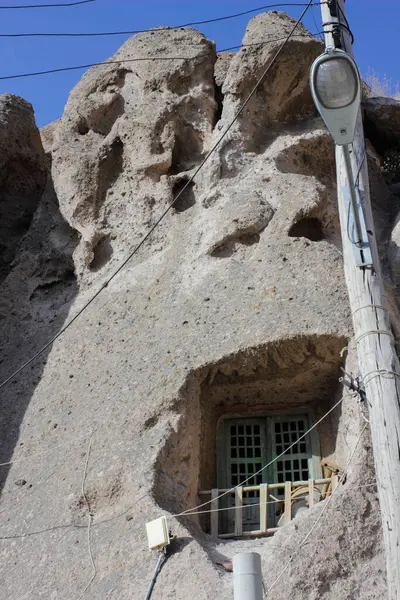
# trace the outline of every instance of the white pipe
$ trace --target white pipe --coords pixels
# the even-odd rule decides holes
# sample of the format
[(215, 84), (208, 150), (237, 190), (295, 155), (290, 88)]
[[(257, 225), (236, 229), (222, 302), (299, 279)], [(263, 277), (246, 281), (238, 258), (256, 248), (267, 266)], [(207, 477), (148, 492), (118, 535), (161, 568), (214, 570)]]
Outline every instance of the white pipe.
[(234, 600), (263, 600), (263, 592), (261, 568), (261, 556), (257, 553), (241, 553), (233, 556), (233, 572), (234, 594)]

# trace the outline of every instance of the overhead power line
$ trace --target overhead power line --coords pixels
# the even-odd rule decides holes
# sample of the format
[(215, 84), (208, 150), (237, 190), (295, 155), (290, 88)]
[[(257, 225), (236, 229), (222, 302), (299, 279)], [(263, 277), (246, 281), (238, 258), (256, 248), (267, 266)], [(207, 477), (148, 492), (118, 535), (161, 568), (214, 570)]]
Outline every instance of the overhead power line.
[[(136, 62), (151, 61), (182, 60), (194, 60), (199, 56), (189, 57), (172, 56), (170, 57), (148, 56), (150, 57), (141, 57), (133, 59), (126, 59), (115, 61), (107, 60), (83, 65), (79, 65), (68, 67), (63, 67), (40, 71), (19, 74), (4, 76), (0, 76), (0, 80), (4, 80), (22, 78), (57, 73), (90, 68), (91, 67), (110, 64), (119, 64)], [(268, 40), (246, 44), (242, 44), (221, 49), (216, 50), (217, 53), (221, 53), (248, 47), (264, 45), (270, 43), (285, 40), (286, 36), (282, 37), (272, 38)], [(307, 36), (303, 34), (296, 35), (291, 36), (293, 37), (302, 38)], [(313, 33), (310, 35), (317, 35), (321, 32)], [(190, 46), (198, 46), (197, 44), (187, 45)]]
[(131, 259), (137, 253), (161, 222), (174, 206), (180, 197), (193, 182), (197, 175), (215, 151), (231, 129), (250, 101), (264, 80), (268, 72), (290, 39), (309, 8), (312, 4), (312, 0), (310, 0), (293, 26), (291, 30), (272, 58), (267, 65), (262, 74), (234, 116), (225, 130), (187, 181), (171, 202), (141, 240), (108, 279), (88, 301), (81, 308), (70, 321), (39, 350), (30, 358), (22, 364), (9, 376), (0, 384), (0, 389), (3, 387), (38, 357), (62, 335), (80, 316), (94, 301), (109, 284), (122, 270)]
[[(308, 3), (278, 3), (261, 6), (241, 12), (223, 16), (221, 17), (175, 25), (156, 28), (120, 31), (96, 32), (75, 32), (35, 33), (12, 33), (0, 34), (0, 37), (94, 37), (107, 36), (130, 35), (149, 32), (155, 33), (165, 31), (183, 28), (198, 25), (210, 24), (215, 22), (219, 22), (243, 16), (263, 10), (275, 8), (298, 6), (308, 6)], [(314, 6), (320, 6), (320, 1), (312, 4)], [(14, 7), (18, 9), (23, 7)], [(85, 0), (88, 1), (95, 1), (93, 0)]]
[(179, 60), (188, 60), (192, 57), (185, 57), (173, 56), (171, 57), (147, 57), (132, 59), (128, 59), (116, 61), (106, 61), (75, 66), (52, 69), (41, 71), (20, 74), (7, 76), (1, 76), (0, 80), (5, 80), (50, 74), (54, 73), (70, 71), (89, 68), (95, 66), (110, 64), (117, 64), (137, 62), (148, 61), (156, 61)]
[(97, 1), (95, 0), (81, 0), (73, 2), (69, 3), (49, 4), (25, 5), (13, 5), (1, 6), (0, 4), (0, 9), (25, 9), (48, 8), (71, 7)]

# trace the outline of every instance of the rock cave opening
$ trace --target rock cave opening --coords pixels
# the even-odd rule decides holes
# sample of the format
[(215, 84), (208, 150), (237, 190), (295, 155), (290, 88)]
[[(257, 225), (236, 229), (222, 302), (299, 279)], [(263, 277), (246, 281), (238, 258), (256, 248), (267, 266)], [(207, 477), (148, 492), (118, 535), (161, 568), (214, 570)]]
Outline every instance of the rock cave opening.
[(188, 178), (182, 178), (175, 182), (172, 189), (172, 195), (174, 199), (181, 191), (182, 193), (174, 204), (173, 208), (177, 213), (181, 213), (185, 211), (194, 206), (196, 202), (195, 198), (194, 189), (194, 183), (192, 182), (189, 183), (185, 189), (185, 187), (188, 182)]
[(113, 254), (113, 250), (111, 242), (109, 236), (105, 236), (99, 240), (99, 241), (92, 250), (93, 254), (93, 258), (89, 265), (92, 272), (95, 272), (101, 269), (111, 258)]
[(307, 217), (309, 218), (304, 218), (294, 224), (290, 229), (288, 233), (289, 237), (301, 237), (309, 239), (311, 241), (321, 241), (325, 239), (325, 235), (323, 230), (323, 226), (320, 220), (314, 217)]
[(176, 125), (175, 139), (172, 154), (171, 165), (168, 171), (168, 175), (176, 175), (185, 171), (187, 171), (198, 165), (201, 161), (203, 156), (203, 139), (201, 133), (194, 128), (192, 124), (178, 122)]
[[(310, 335), (272, 342), (264, 346), (243, 351), (189, 375), (176, 405), (179, 417), (177, 426), (170, 430), (164, 445), (157, 458), (153, 491), (156, 502), (166, 511), (178, 514), (210, 500), (211, 490), (230, 488), (240, 479), (256, 470), (273, 456), (278, 447), (271, 453), (269, 434), (282, 428), (282, 437), (286, 430), (296, 436), (303, 430), (318, 421), (341, 397), (342, 389), (338, 381), (341, 363), (340, 352), (347, 342), (344, 337), (329, 335)], [(321, 460), (339, 461), (342, 454), (341, 411), (339, 407), (316, 428), (310, 448), (298, 448), (299, 453), (310, 452), (296, 467), (296, 455), (289, 466), (282, 460), (283, 469), (295, 469), (292, 473), (294, 480), (305, 478), (308, 465), (314, 464), (312, 477), (319, 479), (322, 475)], [(224, 465), (228, 447), (236, 435), (235, 444), (240, 444), (239, 436), (252, 436), (252, 457), (246, 461), (248, 470), (242, 473), (235, 466), (227, 477)], [(191, 532), (200, 537), (211, 532), (211, 516), (207, 512), (201, 515), (180, 517)], [(232, 510), (219, 513), (219, 531), (230, 530), (229, 520), (224, 515), (236, 512)], [(283, 481), (279, 468), (267, 476)], [(228, 427), (230, 439), (224, 439), (221, 433)], [(259, 441), (260, 428), (265, 430), (263, 443)], [(226, 499), (234, 503), (234, 497), (231, 493)], [(209, 503), (202, 510), (211, 508)], [(258, 456), (256, 446), (261, 447)]]
[(223, 110), (223, 107), (224, 95), (222, 92), (222, 85), (218, 85), (216, 81), (214, 81), (214, 89), (216, 105), (216, 109), (214, 117), (214, 121), (213, 126), (214, 126), (214, 128), (221, 118)]
[(90, 130), (87, 124), (86, 120), (82, 119), (78, 122), (77, 126), (78, 132), (80, 135), (84, 135), (88, 134)]

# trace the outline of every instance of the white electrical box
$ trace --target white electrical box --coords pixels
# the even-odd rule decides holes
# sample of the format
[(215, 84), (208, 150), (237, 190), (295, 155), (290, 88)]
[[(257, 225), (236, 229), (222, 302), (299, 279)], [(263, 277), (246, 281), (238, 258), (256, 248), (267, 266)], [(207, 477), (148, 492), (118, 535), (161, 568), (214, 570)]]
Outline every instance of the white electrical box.
[(166, 517), (163, 516), (146, 524), (146, 528), (149, 548), (152, 550), (158, 549), (168, 545), (170, 542), (168, 527)]

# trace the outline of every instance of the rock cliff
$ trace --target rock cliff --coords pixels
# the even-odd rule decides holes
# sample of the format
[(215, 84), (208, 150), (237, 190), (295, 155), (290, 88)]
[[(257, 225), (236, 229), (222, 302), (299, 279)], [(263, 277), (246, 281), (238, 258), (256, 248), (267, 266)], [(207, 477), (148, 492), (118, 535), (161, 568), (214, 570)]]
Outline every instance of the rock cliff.
[[(30, 106), (19, 98), (0, 96), (0, 142), (1, 178), (2, 250), (0, 301), (2, 325), (1, 377), (5, 378), (56, 334), (103, 285), (102, 291), (71, 327), (1, 390), (1, 463), (2, 495), (0, 509), (1, 579), (5, 597), (11, 600), (91, 598), (144, 598), (157, 559), (148, 549), (144, 523), (159, 516), (176, 514), (200, 503), (199, 490), (212, 487), (216, 427), (221, 416), (238, 412), (246, 414), (307, 407), (318, 421), (343, 395), (343, 402), (318, 428), (323, 456), (344, 467), (365, 424), (355, 398), (339, 385), (340, 367), (356, 371), (349, 309), (343, 274), (335, 185), (333, 144), (312, 104), (308, 86), (308, 66), (321, 51), (321, 42), (300, 27), (229, 134), (139, 251), (107, 286), (108, 278), (152, 226), (212, 148), (292, 26), (291, 17), (271, 11), (249, 21), (240, 52), (216, 55), (215, 45), (195, 29), (157, 30), (131, 37), (108, 63), (90, 69), (71, 93), (62, 118), (42, 130), (42, 146)], [(323, 502), (295, 519), (272, 537), (251, 540), (212, 540), (199, 516), (170, 518), (169, 525), (176, 538), (175, 551), (161, 571), (152, 598), (232, 598), (232, 576), (214, 564), (242, 550), (260, 551), (267, 589), (313, 526), (313, 533), (268, 597), (272, 600), (385, 598), (385, 571), (370, 441), (365, 431), (346, 480), (320, 519)], [(399, 249), (398, 198), (394, 181), (389, 188), (373, 159), (369, 157), (375, 214), (388, 291), (394, 299)]]

